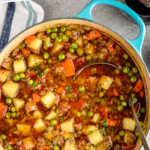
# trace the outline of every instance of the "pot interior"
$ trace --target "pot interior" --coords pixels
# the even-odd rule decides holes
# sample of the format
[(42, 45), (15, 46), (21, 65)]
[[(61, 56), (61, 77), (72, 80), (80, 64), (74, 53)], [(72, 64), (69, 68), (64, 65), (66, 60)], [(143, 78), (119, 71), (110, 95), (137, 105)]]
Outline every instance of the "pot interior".
[[(145, 122), (146, 125), (144, 131), (146, 133), (148, 133), (148, 129), (150, 124), (150, 82), (147, 70), (142, 60), (134, 49), (126, 40), (116, 33), (109, 29), (101, 25), (94, 23), (90, 21), (78, 19), (59, 19), (55, 20), (49, 21), (42, 23), (38, 24), (24, 31), (14, 38), (3, 50), (0, 54), (0, 65), (5, 57), (9, 55), (23, 40), (30, 35), (34, 34), (38, 32), (43, 31), (48, 28), (57, 27), (61, 26), (66, 25), (66, 26), (72, 24), (83, 25), (91, 27), (99, 30), (106, 35), (114, 39), (130, 56), (136, 65), (140, 72), (143, 79), (145, 89), (146, 99), (147, 108)], [(139, 138), (136, 145), (136, 146), (134, 149), (136, 150), (140, 148), (141, 144), (141, 142)]]

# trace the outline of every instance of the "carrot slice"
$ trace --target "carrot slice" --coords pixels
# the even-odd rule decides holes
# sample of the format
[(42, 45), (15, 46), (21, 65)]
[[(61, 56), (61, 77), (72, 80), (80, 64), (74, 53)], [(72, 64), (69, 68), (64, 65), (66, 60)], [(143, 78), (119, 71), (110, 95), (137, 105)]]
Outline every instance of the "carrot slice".
[(75, 68), (73, 63), (71, 59), (69, 58), (65, 60), (62, 64), (63, 67), (65, 71), (67, 77), (71, 77), (71, 76), (75, 75)]
[(111, 127), (116, 125), (117, 123), (117, 121), (115, 120), (107, 119), (107, 126), (110, 126)]
[(49, 150), (49, 146), (43, 145), (44, 146), (40, 146), (40, 150)]
[(115, 87), (113, 90), (113, 94), (116, 96), (119, 96), (119, 93)]
[(141, 91), (143, 88), (143, 83), (141, 79), (139, 79), (133, 89), (133, 91), (137, 93)]
[(106, 45), (107, 49), (111, 52), (114, 52), (116, 50), (112, 47), (114, 46), (110, 43), (107, 43)]
[(26, 59), (26, 56), (27, 58), (30, 53), (30, 51), (28, 49), (24, 48), (22, 48), (22, 53)]
[(143, 98), (144, 96), (144, 90), (140, 91), (140, 97)]
[(0, 119), (3, 119), (5, 117), (7, 110), (7, 105), (5, 103), (1, 102), (0, 103)]
[(66, 42), (65, 41), (61, 42), (61, 45), (70, 45), (70, 42)]
[(64, 94), (66, 92), (64, 88), (65, 87), (60, 87), (57, 89), (57, 93), (60, 94)]
[(35, 103), (36, 103), (40, 102), (40, 98), (39, 94), (35, 94), (34, 92), (33, 96), (33, 99)]
[(36, 37), (31, 35), (32, 36), (28, 36), (25, 40), (25, 44), (29, 44), (30, 43), (36, 39)]
[(95, 30), (91, 31), (88, 35), (88, 40), (90, 40), (100, 37), (100, 35), (101, 35), (98, 31)]
[(30, 72), (30, 76), (35, 76), (36, 74), (36, 72), (32, 70)]

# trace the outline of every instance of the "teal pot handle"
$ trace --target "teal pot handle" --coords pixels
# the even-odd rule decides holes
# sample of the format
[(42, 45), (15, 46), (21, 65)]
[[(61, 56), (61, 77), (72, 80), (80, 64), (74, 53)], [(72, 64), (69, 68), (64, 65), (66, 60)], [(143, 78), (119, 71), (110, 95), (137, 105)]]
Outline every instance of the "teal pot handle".
[(132, 17), (139, 26), (140, 28), (140, 32), (139, 34), (135, 39), (131, 40), (126, 39), (134, 48), (139, 54), (140, 56), (141, 54), (141, 49), (145, 35), (145, 31), (146, 31), (144, 22), (142, 20), (138, 15), (137, 13), (136, 13), (130, 8), (122, 3), (115, 0), (92, 0), (82, 11), (75, 16), (74, 17), (76, 18), (80, 18), (89, 20), (95, 22), (91, 14), (92, 13), (92, 9), (98, 4), (103, 4), (112, 6), (118, 8), (122, 10)]

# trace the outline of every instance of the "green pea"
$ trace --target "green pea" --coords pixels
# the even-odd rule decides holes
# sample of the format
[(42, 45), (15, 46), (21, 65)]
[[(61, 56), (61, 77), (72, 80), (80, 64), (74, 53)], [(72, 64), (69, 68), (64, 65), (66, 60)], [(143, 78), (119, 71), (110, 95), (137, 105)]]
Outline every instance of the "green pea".
[(56, 108), (55, 112), (58, 114), (60, 110), (58, 109), (60, 108)]
[(33, 80), (29, 80), (28, 84), (29, 83), (31, 85), (32, 85), (34, 81)]
[(6, 139), (6, 135), (5, 134), (1, 134), (0, 137), (3, 141)]
[(57, 145), (55, 145), (53, 150), (60, 150), (59, 146)]
[(91, 61), (91, 59), (92, 59), (90, 55), (87, 55), (86, 57), (87, 61)]
[(140, 137), (138, 136), (140, 135), (138, 131), (136, 131), (135, 134), (136, 137)]
[(131, 66), (130, 62), (126, 62), (125, 65), (126, 67), (130, 67)]
[(140, 118), (141, 116), (140, 112), (139, 114), (138, 112), (137, 117)]
[(123, 54), (123, 58), (127, 60), (129, 56), (127, 54)]
[(120, 140), (120, 136), (119, 135), (115, 135), (117, 136), (115, 137), (118, 142)]
[(115, 73), (118, 74), (120, 73), (120, 70), (119, 69), (115, 69)]
[(52, 39), (55, 39), (57, 37), (57, 33), (52, 33), (51, 36)]
[(79, 46), (75, 43), (72, 43), (71, 46), (71, 47), (75, 49)]
[(60, 119), (60, 120), (64, 120), (64, 116), (63, 115)]
[(146, 111), (144, 107), (143, 106), (140, 110), (141, 113), (145, 113)]
[(127, 67), (123, 67), (123, 71), (124, 73), (128, 73), (129, 72), (129, 68)]
[(85, 92), (85, 86), (81, 85), (83, 86), (79, 86), (78, 90), (80, 91), (78, 92)]
[(14, 77), (15, 82), (16, 81), (19, 81), (20, 79), (20, 77), (17, 73)]
[(52, 58), (48, 59), (48, 63), (51, 64), (52, 63), (52, 59), (50, 59)]
[(131, 97), (133, 98), (137, 96), (136, 95), (135, 93), (131, 93)]
[(68, 36), (66, 35), (62, 35), (62, 39), (63, 41), (67, 41), (68, 40)]
[(133, 105), (134, 104), (137, 102), (137, 98), (132, 98)]
[(6, 101), (6, 104), (10, 105), (12, 103), (12, 99), (8, 98), (4, 101)]
[(142, 121), (140, 121), (140, 126), (143, 127), (144, 126), (144, 122)]
[(20, 78), (24, 78), (25, 76), (25, 74), (24, 73), (20, 73)]
[(72, 95), (71, 93), (67, 93), (67, 97), (69, 98), (73, 96)]
[(124, 136), (125, 134), (125, 132), (123, 130), (119, 132), (119, 136)]
[(121, 104), (123, 107), (126, 107), (127, 105), (126, 101), (122, 101)]
[(11, 113), (9, 112), (6, 113), (6, 118), (10, 118), (11, 117)]
[(10, 145), (8, 145), (7, 148), (7, 150), (12, 150), (14, 148)]
[(125, 100), (125, 96), (124, 95), (120, 95), (120, 100), (123, 100), (121, 101)]
[(57, 124), (57, 120), (51, 120), (50, 123), (52, 126), (56, 125)]
[(51, 33), (51, 29), (46, 29), (46, 33), (49, 34)]
[(62, 42), (62, 38), (57, 36), (55, 40), (57, 41), (55, 42), (61, 43)]
[(123, 109), (123, 106), (119, 106), (121, 105), (117, 106), (117, 110), (120, 111), (124, 110)]
[(65, 54), (59, 54), (58, 56), (59, 60), (64, 60), (65, 58)]
[(70, 53), (74, 53), (74, 49), (72, 48), (70, 48), (69, 51)]
[(21, 43), (19, 46), (20, 51), (21, 49), (22, 51), (23, 46)]
[(100, 91), (99, 93), (99, 97), (103, 97), (104, 96), (104, 92)]
[(134, 76), (132, 76), (130, 80), (132, 81), (130, 82), (134, 82), (132, 83), (136, 82), (137, 78)]
[(89, 111), (87, 115), (89, 116), (87, 117), (92, 117), (93, 116), (93, 112), (91, 111)]
[(65, 32), (66, 31), (66, 27), (62, 26), (64, 27), (61, 27), (61, 32)]
[(83, 54), (83, 48), (79, 47), (77, 49), (77, 54), (80, 56), (84, 55)]
[(44, 59), (49, 59), (49, 54), (45, 52), (44, 53), (43, 55)]
[(15, 106), (14, 108), (13, 106), (11, 109), (11, 112), (15, 112), (16, 110)]
[(81, 112), (77, 112), (77, 117), (81, 117)]
[(133, 74), (133, 72), (131, 71), (130, 72), (129, 70), (128, 75), (130, 78)]
[(132, 70), (133, 73), (137, 73), (138, 71), (139, 70), (135, 67), (133, 67)]
[(52, 28), (51, 31), (53, 32), (57, 32), (58, 30), (58, 28), (54, 27), (56, 28)]
[(13, 118), (16, 117), (16, 113), (14, 111), (11, 115)]

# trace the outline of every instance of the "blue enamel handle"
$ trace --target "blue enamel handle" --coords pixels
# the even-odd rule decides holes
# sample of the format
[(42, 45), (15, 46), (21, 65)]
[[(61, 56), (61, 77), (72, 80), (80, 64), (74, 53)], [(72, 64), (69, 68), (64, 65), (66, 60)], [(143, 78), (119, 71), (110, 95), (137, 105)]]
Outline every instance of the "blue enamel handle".
[(140, 17), (130, 8), (122, 3), (115, 0), (92, 0), (80, 13), (75, 16), (74, 17), (90, 20), (94, 22), (95, 22), (93, 18), (92, 17), (91, 13), (93, 8), (98, 4), (104, 4), (112, 6), (118, 8), (122, 10), (131, 16), (139, 26), (140, 28), (140, 32), (138, 36), (134, 39), (132, 40), (128, 40), (126, 39), (134, 48), (141, 56), (141, 49), (145, 35), (145, 25)]

